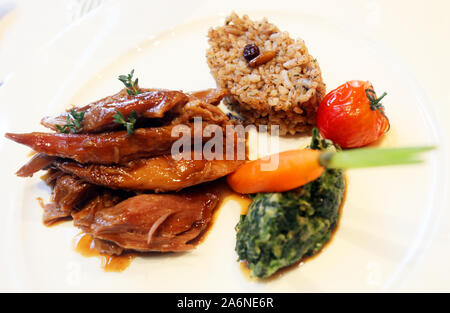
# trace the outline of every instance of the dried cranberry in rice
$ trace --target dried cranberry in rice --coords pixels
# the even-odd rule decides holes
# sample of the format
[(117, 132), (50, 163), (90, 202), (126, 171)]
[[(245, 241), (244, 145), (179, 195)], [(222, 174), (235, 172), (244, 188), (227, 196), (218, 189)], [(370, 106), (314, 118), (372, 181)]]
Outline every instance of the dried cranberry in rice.
[(249, 62), (255, 58), (260, 54), (260, 51), (258, 47), (254, 44), (247, 44), (244, 48), (243, 55), (245, 59)]

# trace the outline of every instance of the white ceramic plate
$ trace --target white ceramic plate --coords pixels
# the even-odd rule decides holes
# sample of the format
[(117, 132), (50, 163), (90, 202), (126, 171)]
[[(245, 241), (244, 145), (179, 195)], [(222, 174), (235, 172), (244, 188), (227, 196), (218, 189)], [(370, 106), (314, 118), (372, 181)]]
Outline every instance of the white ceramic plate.
[[(21, 290), (184, 291), (190, 292), (247, 291), (283, 291), (382, 290), (400, 288), (425, 252), (442, 204), (443, 174), (438, 171), (444, 155), (438, 150), (429, 154), (426, 163), (415, 166), (348, 171), (348, 192), (339, 229), (331, 244), (317, 257), (269, 282), (250, 282), (241, 272), (234, 249), (235, 239), (234, 227), (239, 219), (240, 207), (231, 200), (218, 212), (217, 220), (205, 241), (193, 252), (137, 258), (123, 273), (104, 273), (97, 258), (84, 258), (72, 250), (72, 240), (79, 231), (69, 222), (48, 229), (41, 224), (42, 210), (36, 201), (37, 197), (49, 198), (49, 190), (38, 178), (20, 179), (13, 174), (25, 161), (29, 150), (2, 138), (0, 144), (2, 158), (1, 195), (4, 205), (0, 212), (1, 288)], [(224, 15), (219, 12), (198, 8), (193, 11), (149, 8), (130, 8), (122, 3), (114, 3), (101, 9), (61, 34), (35, 55), (31, 57), (0, 91), (0, 132), (27, 132), (41, 129), (39, 122), (42, 116), (60, 112), (70, 104), (81, 105), (117, 91), (121, 86), (116, 77), (134, 68), (142, 86), (189, 90), (197, 90), (215, 86), (205, 61), (206, 35), (209, 27), (222, 24)], [(387, 146), (426, 145), (442, 144), (432, 103), (400, 60), (387, 49), (356, 32), (338, 27), (317, 16), (291, 11), (248, 11), (252, 18), (267, 17), (282, 29), (305, 40), (311, 52), (319, 61), (329, 90), (348, 80), (361, 79), (372, 81), (378, 92), (387, 91), (389, 95), (384, 102), (393, 127), (381, 145)], [(300, 146), (299, 142), (292, 138), (281, 140), (281, 149)]]

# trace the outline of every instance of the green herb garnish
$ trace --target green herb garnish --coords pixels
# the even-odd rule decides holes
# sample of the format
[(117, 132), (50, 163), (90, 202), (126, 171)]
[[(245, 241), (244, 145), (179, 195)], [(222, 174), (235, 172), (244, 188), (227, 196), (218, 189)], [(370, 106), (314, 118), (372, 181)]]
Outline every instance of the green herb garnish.
[(417, 147), (387, 148), (364, 148), (348, 150), (336, 153), (330, 152), (325, 152), (320, 155), (319, 159), (319, 163), (323, 166), (329, 169), (333, 168), (340, 169), (363, 168), (383, 166), (396, 165), (417, 164), (423, 162), (421, 154), (436, 148), (432, 146), (419, 146)]
[(127, 93), (130, 95), (136, 95), (140, 93), (140, 91), (138, 85), (138, 78), (137, 78), (133, 81), (134, 70), (135, 69), (131, 70), (130, 74), (126, 75), (121, 75), (117, 78), (126, 86), (127, 90)]
[(72, 133), (76, 133), (80, 130), (81, 130), (82, 126), (81, 124), (84, 118), (85, 112), (85, 111), (76, 112), (75, 110), (71, 109), (69, 113), (66, 117), (66, 124), (62, 126), (58, 125), (56, 125), (57, 130), (61, 133), (68, 133), (69, 131)]
[(133, 110), (128, 117), (128, 122), (123, 115), (120, 111), (116, 110), (116, 114), (114, 115), (113, 116), (114, 122), (120, 124), (124, 125), (127, 130), (127, 133), (131, 135), (132, 134), (134, 133), (134, 127), (137, 119), (137, 115), (135, 111)]

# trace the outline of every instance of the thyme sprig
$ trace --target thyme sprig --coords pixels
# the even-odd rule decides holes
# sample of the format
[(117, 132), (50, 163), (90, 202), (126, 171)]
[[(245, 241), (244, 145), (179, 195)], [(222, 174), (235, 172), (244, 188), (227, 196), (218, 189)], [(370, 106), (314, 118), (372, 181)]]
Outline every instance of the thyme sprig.
[(121, 124), (124, 125), (126, 129), (128, 134), (131, 135), (134, 133), (134, 127), (137, 119), (137, 115), (135, 111), (133, 110), (128, 117), (128, 122), (123, 115), (120, 111), (116, 110), (116, 114), (113, 115), (113, 119), (115, 123)]
[(387, 132), (388, 132), (390, 128), (390, 124), (389, 120), (384, 111), (384, 107), (381, 103), (381, 101), (387, 94), (385, 91), (380, 97), (376, 98), (376, 94), (374, 90), (370, 88), (369, 88), (365, 90), (367, 96), (370, 102), (370, 106), (371, 110), (376, 110), (380, 112), (386, 119), (388, 122), (388, 127), (386, 131)]
[(140, 91), (138, 85), (138, 78), (137, 78), (133, 81), (134, 70), (135, 69), (131, 70), (130, 74), (126, 75), (121, 75), (117, 78), (125, 85), (128, 94), (131, 95), (136, 95), (140, 93)]
[(66, 124), (62, 126), (60, 125), (56, 125), (57, 130), (61, 133), (69, 133), (69, 131), (74, 134), (81, 130), (82, 126), (82, 122), (84, 118), (85, 112), (85, 111), (76, 112), (75, 110), (71, 109), (66, 117)]

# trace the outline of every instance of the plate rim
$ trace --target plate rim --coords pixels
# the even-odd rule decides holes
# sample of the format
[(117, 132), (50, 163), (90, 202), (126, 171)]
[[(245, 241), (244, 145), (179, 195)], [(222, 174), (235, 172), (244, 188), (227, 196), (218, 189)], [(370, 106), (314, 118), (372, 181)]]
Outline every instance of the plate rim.
[[(412, 88), (417, 92), (416, 96), (420, 99), (422, 103), (426, 103), (422, 107), (418, 106), (419, 109), (429, 108), (424, 115), (427, 121), (426, 124), (432, 132), (434, 140), (439, 143), (439, 148), (438, 153), (434, 154), (433, 163), (433, 174), (435, 177), (439, 175), (438, 166), (443, 165), (444, 169), (448, 170), (448, 142), (445, 138), (445, 133), (443, 130), (442, 123), (437, 114), (437, 105), (431, 98), (427, 92), (422, 86), (414, 74), (399, 56), (393, 52), (391, 48), (382, 46), (382, 50), (389, 54), (394, 59), (398, 61), (398, 65), (407, 73), (416, 88)], [(439, 217), (443, 211), (447, 196), (445, 192), (440, 192), (439, 209), (439, 216), (434, 217), (432, 232), (428, 233), (428, 237), (425, 241), (424, 245), (424, 249), (428, 249), (432, 242), (432, 240), (438, 229), (437, 225)], [(4, 98), (4, 93), (8, 90), (11, 80), (19, 79), (20, 74), (25, 74), (25, 65), (13, 73), (8, 81), (0, 89), (0, 99)], [(42, 50), (51, 49), (52, 45), (57, 43), (59, 38), (76, 29), (76, 25), (72, 25), (57, 35), (48, 42)], [(448, 185), (448, 177), (442, 174), (448, 172), (444, 170), (441, 173), (444, 183), (439, 186), (439, 190), (444, 190)], [(88, 16), (79, 22), (85, 24), (92, 20), (98, 13)], [(393, 280), (386, 287), (388, 290), (395, 287)], [(378, 40), (373, 42), (380, 48)], [(416, 262), (415, 268), (416, 270), (420, 262)], [(42, 52), (41, 51), (33, 53), (36, 55)], [(174, 26), (180, 26), (178, 23)], [(414, 257), (411, 254), (410, 258)], [(341, 25), (339, 27), (345, 27)], [(291, 12), (289, 13), (296, 14)]]

